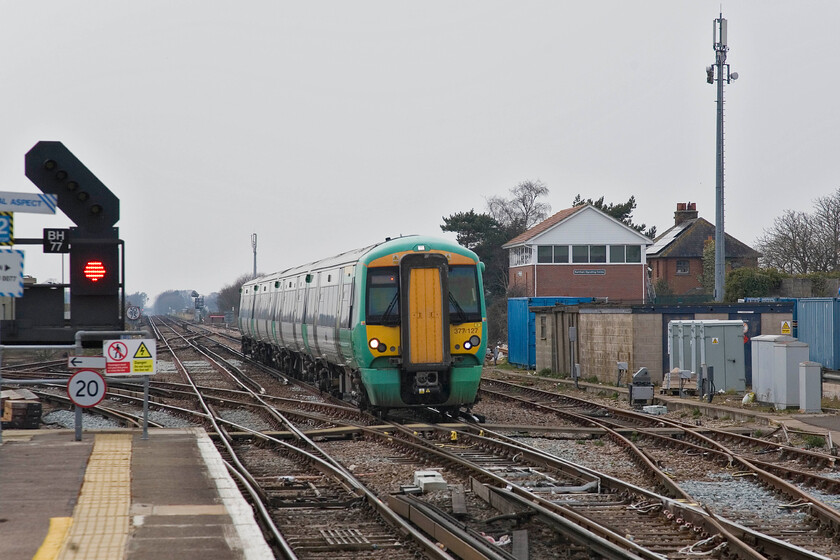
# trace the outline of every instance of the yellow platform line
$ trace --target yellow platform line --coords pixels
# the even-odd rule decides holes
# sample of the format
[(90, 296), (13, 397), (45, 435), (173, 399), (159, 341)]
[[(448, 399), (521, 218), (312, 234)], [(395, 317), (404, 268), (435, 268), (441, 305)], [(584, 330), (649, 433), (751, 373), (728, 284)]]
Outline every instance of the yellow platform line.
[(89, 459), (79, 499), (73, 513), (73, 520), (57, 558), (61, 560), (119, 560), (125, 558), (130, 525), (132, 434), (96, 434), (93, 450)]
[(52, 560), (56, 558), (63, 544), (72, 523), (72, 517), (56, 517), (50, 519), (50, 523), (48, 533), (41, 546), (33, 557), (33, 560)]

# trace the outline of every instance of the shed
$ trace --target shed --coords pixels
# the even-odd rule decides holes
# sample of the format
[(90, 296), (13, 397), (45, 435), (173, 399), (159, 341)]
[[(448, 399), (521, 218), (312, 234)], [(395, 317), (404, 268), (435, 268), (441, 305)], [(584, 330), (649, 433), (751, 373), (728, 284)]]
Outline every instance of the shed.
[(538, 308), (573, 305), (592, 302), (595, 298), (577, 297), (522, 297), (520, 298), (508, 298), (508, 362), (519, 367), (536, 368), (536, 344), (537, 332), (535, 314), (530, 308)]

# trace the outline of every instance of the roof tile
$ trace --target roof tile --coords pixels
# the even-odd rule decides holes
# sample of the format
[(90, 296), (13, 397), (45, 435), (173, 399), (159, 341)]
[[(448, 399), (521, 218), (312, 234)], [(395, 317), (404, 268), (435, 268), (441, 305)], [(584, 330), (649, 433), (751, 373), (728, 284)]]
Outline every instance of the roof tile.
[(503, 248), (508, 248), (512, 246), (520, 244), (544, 232), (587, 206), (588, 205), (583, 205), (565, 209), (560, 211), (534, 226), (503, 245)]

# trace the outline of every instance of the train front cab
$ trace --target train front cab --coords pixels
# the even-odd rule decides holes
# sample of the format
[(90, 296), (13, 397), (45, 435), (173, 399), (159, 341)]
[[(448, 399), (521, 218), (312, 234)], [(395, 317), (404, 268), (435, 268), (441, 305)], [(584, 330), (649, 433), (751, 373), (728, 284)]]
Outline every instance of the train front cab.
[(366, 300), (366, 328), (368, 348), (373, 357), (369, 367), (360, 370), (370, 404), (375, 407), (430, 406), (453, 408), (472, 405), (475, 400), (482, 369), (481, 358), (486, 347), (481, 288), (476, 263), (471, 259), (459, 255), (434, 252), (404, 253), (397, 266), (369, 267)]

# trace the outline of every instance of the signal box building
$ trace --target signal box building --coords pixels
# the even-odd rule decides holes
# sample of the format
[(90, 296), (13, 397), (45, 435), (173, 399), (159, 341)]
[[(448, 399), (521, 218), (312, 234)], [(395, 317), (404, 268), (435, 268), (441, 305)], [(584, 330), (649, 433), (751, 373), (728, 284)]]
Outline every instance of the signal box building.
[(584, 205), (562, 210), (503, 245), (509, 252), (509, 286), (516, 295), (527, 297), (545, 297), (556, 296), (605, 298), (610, 301), (645, 302), (649, 291), (646, 257), (646, 247), (653, 242), (647, 237), (591, 205)]
[[(685, 295), (695, 293), (702, 293), (703, 255), (705, 244), (715, 239), (715, 226), (703, 218), (699, 218), (695, 203), (678, 203), (674, 214), (675, 225), (656, 238), (652, 246), (647, 249), (647, 258), (651, 271), (652, 283), (663, 279), (675, 295)], [(743, 267), (757, 267), (760, 253), (726, 233), (725, 238), (725, 258), (726, 272)]]

